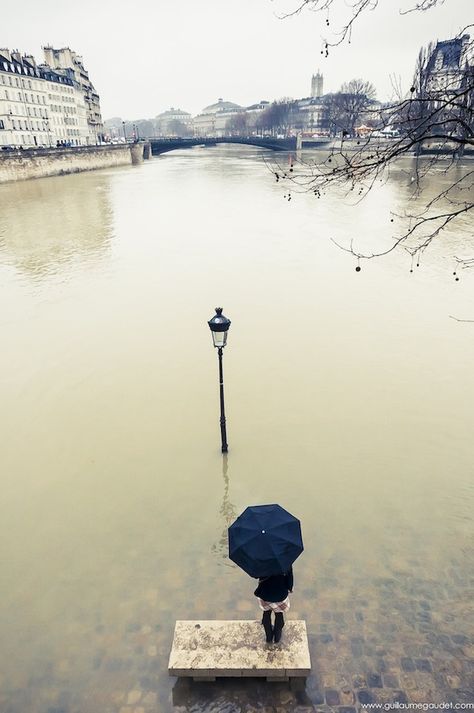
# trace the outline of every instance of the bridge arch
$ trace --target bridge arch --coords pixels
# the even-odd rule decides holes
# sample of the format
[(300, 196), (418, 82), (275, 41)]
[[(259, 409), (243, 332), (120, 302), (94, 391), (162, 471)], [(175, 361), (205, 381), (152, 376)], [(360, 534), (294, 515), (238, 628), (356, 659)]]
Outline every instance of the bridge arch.
[(236, 144), (252, 146), (269, 149), (275, 151), (289, 151), (296, 150), (297, 144), (296, 136), (282, 139), (271, 137), (241, 137), (225, 136), (223, 137), (207, 137), (185, 138), (153, 138), (149, 139), (153, 155), (158, 155), (175, 150), (197, 146), (213, 146), (219, 144)]

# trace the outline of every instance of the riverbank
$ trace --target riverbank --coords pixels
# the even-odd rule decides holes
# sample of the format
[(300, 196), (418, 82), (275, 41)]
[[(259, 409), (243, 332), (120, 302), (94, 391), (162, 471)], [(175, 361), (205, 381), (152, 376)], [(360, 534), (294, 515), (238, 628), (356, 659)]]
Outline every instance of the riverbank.
[(37, 178), (75, 173), (118, 166), (137, 164), (150, 157), (149, 143), (135, 143), (137, 144), (75, 147), (47, 148), (41, 148), (0, 152), (0, 184)]
[[(344, 153), (367, 151), (383, 151), (393, 146), (396, 148), (401, 139), (397, 138), (386, 139), (381, 137), (363, 137), (357, 138), (334, 139), (323, 147), (331, 152), (346, 152)], [(451, 158), (459, 152), (459, 146), (450, 141), (438, 141), (433, 140), (426, 141), (422, 144), (419, 155), (444, 155)], [(474, 152), (470, 147), (465, 147), (459, 158), (473, 158)], [(310, 139), (303, 141), (303, 149), (318, 148), (321, 146), (316, 143), (313, 147)], [(413, 149), (402, 153), (408, 156), (415, 156), (417, 152)]]

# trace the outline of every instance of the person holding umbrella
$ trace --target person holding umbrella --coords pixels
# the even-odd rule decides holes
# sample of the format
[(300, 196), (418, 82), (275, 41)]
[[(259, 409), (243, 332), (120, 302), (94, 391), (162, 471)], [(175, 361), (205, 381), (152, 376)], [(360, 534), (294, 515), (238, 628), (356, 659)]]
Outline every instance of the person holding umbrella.
[[(259, 579), (259, 584), (254, 593), (258, 598), (260, 607), (263, 611), (262, 622), (265, 631), (267, 643), (271, 643), (273, 639), (276, 644), (280, 641), (284, 622), (283, 612), (288, 611), (290, 607), (289, 593), (293, 592), (293, 572), (291, 566), (289, 571), (284, 574), (275, 575)], [(272, 610), (275, 614), (275, 624), (273, 629), (271, 619)]]
[[(284, 621), (283, 612), (290, 608), (289, 594), (293, 589), (293, 576), (292, 565), (303, 550), (300, 521), (277, 504), (248, 507), (229, 528), (229, 557), (252, 577), (260, 579), (254, 594), (258, 597), (260, 606), (263, 611), (262, 623), (264, 627), (267, 642), (280, 642)], [(271, 611), (275, 611), (275, 628), (271, 627)]]

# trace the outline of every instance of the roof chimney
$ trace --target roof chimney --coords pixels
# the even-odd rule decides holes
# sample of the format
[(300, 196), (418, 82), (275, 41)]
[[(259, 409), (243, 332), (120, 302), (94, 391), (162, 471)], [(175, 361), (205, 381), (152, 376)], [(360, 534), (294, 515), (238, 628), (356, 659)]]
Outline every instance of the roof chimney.
[(33, 67), (36, 68), (36, 61), (33, 55), (26, 55), (26, 53), (23, 57), (23, 60), (27, 62)]

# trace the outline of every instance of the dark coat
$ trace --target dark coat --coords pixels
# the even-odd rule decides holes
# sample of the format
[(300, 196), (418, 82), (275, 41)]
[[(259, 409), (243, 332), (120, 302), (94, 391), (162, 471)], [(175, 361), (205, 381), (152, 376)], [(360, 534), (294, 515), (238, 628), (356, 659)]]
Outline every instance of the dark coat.
[(274, 603), (283, 601), (293, 589), (293, 572), (291, 567), (290, 570), (284, 574), (280, 575), (275, 575), (259, 579), (259, 584), (254, 593), (254, 595), (265, 601)]

